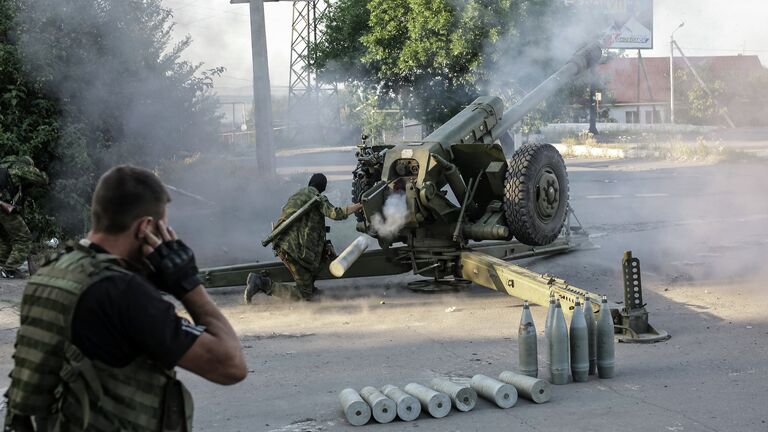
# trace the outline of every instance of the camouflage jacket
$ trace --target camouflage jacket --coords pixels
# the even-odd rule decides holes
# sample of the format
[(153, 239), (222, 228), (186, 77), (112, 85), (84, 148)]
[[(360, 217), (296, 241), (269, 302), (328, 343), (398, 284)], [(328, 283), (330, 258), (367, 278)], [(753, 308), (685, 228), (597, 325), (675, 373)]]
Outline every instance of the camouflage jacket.
[(31, 159), (27, 157), (8, 156), (0, 160), (0, 200), (10, 203), (25, 187), (45, 184), (49, 181), (46, 174), (34, 167)]
[[(320, 200), (308, 211), (283, 232), (280, 236), (275, 239), (274, 248), (277, 253), (285, 253), (309, 269), (314, 271), (320, 267), (325, 246), (325, 217), (335, 220), (345, 220), (348, 216), (344, 208), (334, 207), (325, 195), (320, 195)], [(275, 225), (277, 226), (289, 217), (319, 193), (314, 187), (305, 187), (294, 193), (283, 207), (279, 218)]]

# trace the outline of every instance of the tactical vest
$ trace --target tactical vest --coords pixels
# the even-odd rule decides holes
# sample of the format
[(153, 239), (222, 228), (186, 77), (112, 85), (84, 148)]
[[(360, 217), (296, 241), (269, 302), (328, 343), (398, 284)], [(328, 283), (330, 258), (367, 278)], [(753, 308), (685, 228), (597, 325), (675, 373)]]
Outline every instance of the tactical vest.
[(124, 368), (115, 368), (84, 356), (80, 350), (71, 343), (71, 322), (78, 299), (87, 287), (104, 278), (128, 271), (120, 266), (116, 256), (96, 252), (87, 247), (87, 241), (83, 241), (72, 250), (58, 257), (31, 276), (24, 291), (21, 309), (21, 325), (18, 331), (14, 356), (15, 365), (10, 375), (12, 382), (6, 394), (10, 415), (33, 416), (37, 419), (47, 418), (45, 430), (57, 432), (78, 431), (191, 431), (192, 417), (192, 400), (186, 389), (176, 378), (174, 370), (166, 370), (142, 356)]

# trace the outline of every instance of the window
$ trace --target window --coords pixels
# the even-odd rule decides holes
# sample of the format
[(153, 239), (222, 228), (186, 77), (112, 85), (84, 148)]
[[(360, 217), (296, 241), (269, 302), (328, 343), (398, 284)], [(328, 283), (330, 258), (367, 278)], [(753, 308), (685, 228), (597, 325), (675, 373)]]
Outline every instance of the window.
[(639, 116), (637, 112), (638, 111), (633, 110), (631, 111), (627, 111), (625, 112), (626, 118), (626, 123), (639, 123)]

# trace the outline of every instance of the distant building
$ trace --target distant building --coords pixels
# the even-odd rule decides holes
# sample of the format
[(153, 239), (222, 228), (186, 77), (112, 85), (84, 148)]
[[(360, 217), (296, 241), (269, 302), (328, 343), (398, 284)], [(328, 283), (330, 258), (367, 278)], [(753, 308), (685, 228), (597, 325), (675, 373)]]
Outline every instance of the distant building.
[[(612, 97), (610, 104), (600, 106), (609, 110), (609, 117), (620, 123), (637, 123), (646, 124), (670, 122), (670, 98), (669, 57), (652, 57), (643, 59), (647, 76), (640, 70), (638, 82), (638, 57), (612, 59), (598, 67), (598, 72), (602, 77)], [(726, 90), (719, 102), (726, 108), (728, 113), (738, 126), (768, 125), (768, 87), (759, 91), (749, 88), (749, 84), (761, 77), (768, 77), (768, 70), (763, 67), (758, 56), (731, 56), (687, 57), (694, 68), (708, 81), (720, 81)], [(682, 122), (688, 109), (685, 96), (690, 87), (676, 86), (675, 110), (676, 122)], [(688, 69), (682, 57), (675, 57), (675, 72)], [(768, 79), (763, 80), (768, 86)]]

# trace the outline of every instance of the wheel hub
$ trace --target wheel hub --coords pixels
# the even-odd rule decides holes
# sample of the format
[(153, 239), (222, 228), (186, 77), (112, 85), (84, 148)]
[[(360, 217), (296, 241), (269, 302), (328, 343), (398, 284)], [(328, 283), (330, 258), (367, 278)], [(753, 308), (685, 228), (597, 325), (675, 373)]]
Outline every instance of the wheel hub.
[(544, 167), (542, 170), (537, 182), (537, 203), (536, 208), (538, 216), (545, 221), (552, 219), (557, 212), (560, 202), (559, 198), (560, 186), (554, 171), (551, 167)]

